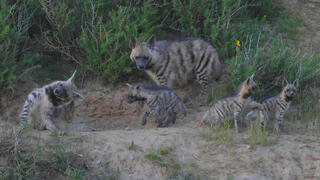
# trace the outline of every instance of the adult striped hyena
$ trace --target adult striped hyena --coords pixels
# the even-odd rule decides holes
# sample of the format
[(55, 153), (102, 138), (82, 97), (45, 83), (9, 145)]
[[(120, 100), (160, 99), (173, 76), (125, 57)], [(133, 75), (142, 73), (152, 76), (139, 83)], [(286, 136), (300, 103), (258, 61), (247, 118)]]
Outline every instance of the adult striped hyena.
[(145, 70), (154, 82), (158, 85), (163, 85), (172, 88), (180, 87), (186, 85), (188, 81), (192, 80), (195, 77), (202, 87), (203, 92), (207, 93), (209, 80), (213, 77), (217, 80), (220, 76), (222, 67), (218, 55), (217, 50), (208, 43), (200, 39), (194, 38), (188, 38), (184, 39), (167, 41), (168, 40), (156, 41), (154, 35), (146, 42), (139, 42), (136, 38), (132, 36), (130, 44), (132, 50), (129, 58), (134, 62), (139, 70)]
[(244, 109), (252, 109), (261, 108), (261, 104), (257, 103), (258, 102), (251, 101), (251, 96), (256, 92), (257, 88), (257, 86), (253, 79), (253, 74), (252, 76), (246, 79), (241, 85), (237, 93), (217, 100), (211, 104), (209, 109), (204, 115), (202, 119), (202, 123), (206, 123), (208, 120), (212, 122), (210, 123), (213, 125), (217, 123), (221, 123), (222, 121), (226, 120), (232, 116), (233, 116), (234, 120), (235, 131), (238, 132), (238, 123), (242, 118), (242, 114)]
[(271, 120), (275, 120), (274, 124), (274, 128), (278, 134), (282, 134), (282, 126), (285, 113), (287, 112), (294, 97), (295, 97), (298, 85), (298, 81), (296, 80), (291, 84), (285, 79), (283, 84), (283, 88), (281, 92), (277, 95), (272, 97), (267, 98), (261, 101), (262, 107), (262, 109), (249, 112), (246, 118), (249, 120), (254, 118), (258, 118), (258, 123), (263, 127), (265, 127), (267, 123)]
[(59, 128), (55, 124), (55, 120), (58, 118), (67, 118), (67, 116), (73, 113), (74, 107), (74, 100), (79, 97), (83, 97), (79, 93), (75, 92), (76, 88), (73, 82), (76, 71), (68, 80), (64, 81), (56, 81), (42, 87), (34, 89), (28, 96), (25, 102), (22, 110), (20, 114), (20, 119), (22, 124), (29, 124), (34, 128), (38, 128), (42, 130), (47, 129), (51, 131), (59, 131)]
[[(184, 105), (181, 99), (177, 95), (174, 91), (165, 86), (161, 86), (141, 84), (137, 84), (133, 85), (131, 84), (127, 84), (129, 89), (128, 90), (128, 103), (132, 103), (136, 101), (145, 101), (148, 106), (149, 110), (146, 111), (142, 119), (142, 125), (145, 125), (149, 116), (154, 115), (158, 123), (158, 127), (167, 127), (170, 122), (175, 123), (177, 113), (181, 111), (185, 117), (186, 115), (186, 110)], [(165, 122), (165, 124), (162, 123)]]

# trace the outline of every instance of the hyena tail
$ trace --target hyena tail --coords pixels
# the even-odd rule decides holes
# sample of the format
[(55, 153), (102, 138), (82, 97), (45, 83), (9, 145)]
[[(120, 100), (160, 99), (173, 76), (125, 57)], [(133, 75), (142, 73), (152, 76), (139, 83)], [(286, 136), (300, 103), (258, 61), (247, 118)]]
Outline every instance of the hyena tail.
[(213, 70), (214, 68), (213, 77), (215, 80), (219, 80), (222, 74), (222, 65), (218, 57), (215, 57), (214, 60), (214, 65)]
[(27, 100), (25, 102), (22, 110), (20, 114), (20, 117), (21, 123), (29, 123), (31, 116), (32, 107), (33, 107), (35, 99), (36, 99), (36, 94), (34, 93), (30, 93), (28, 96)]
[(206, 123), (208, 120), (209, 111), (206, 111), (206, 112), (203, 117), (201, 121), (202, 123)]

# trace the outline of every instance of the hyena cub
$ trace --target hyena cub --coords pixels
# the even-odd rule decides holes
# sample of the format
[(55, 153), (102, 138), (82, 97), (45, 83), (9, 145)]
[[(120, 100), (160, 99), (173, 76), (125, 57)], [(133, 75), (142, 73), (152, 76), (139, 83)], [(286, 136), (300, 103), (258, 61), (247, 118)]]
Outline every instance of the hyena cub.
[(132, 61), (136, 63), (137, 68), (140, 70), (145, 70), (147, 73), (157, 85), (163, 85), (172, 88), (180, 87), (186, 85), (188, 81), (195, 77), (202, 87), (203, 92), (207, 94), (208, 82), (213, 77), (217, 80), (220, 76), (222, 67), (216, 49), (214, 48), (208, 43), (200, 39), (192, 38), (188, 38), (179, 40), (165, 41), (167, 40), (160, 41), (156, 41), (154, 35), (146, 42), (140, 42), (132, 35), (130, 44), (132, 51), (130, 57)]
[(298, 81), (296, 79), (293, 84), (288, 83), (288, 81), (284, 79), (283, 87), (284, 85), (282, 92), (279, 94), (275, 96), (268, 98), (267, 98), (261, 102), (262, 106), (261, 110), (252, 111), (247, 115), (247, 119), (251, 119), (254, 117), (259, 118), (258, 123), (263, 127), (271, 120), (275, 120), (274, 124), (274, 128), (278, 134), (282, 134), (282, 129), (283, 119), (285, 114), (289, 108), (292, 100), (295, 97), (298, 85)]
[(74, 77), (76, 72), (74, 72), (72, 76), (68, 80), (64, 81), (56, 81), (42, 87), (34, 89), (28, 96), (25, 102), (22, 110), (20, 116), (21, 123), (26, 123), (30, 124), (34, 128), (38, 128), (42, 130), (47, 129), (51, 131), (59, 131), (58, 127), (54, 124), (56, 119), (61, 117), (65, 117), (73, 113), (74, 107), (74, 100), (79, 97), (83, 97), (79, 93), (75, 92), (76, 88), (73, 82)]
[(236, 94), (219, 99), (211, 104), (209, 109), (205, 114), (202, 119), (202, 123), (206, 123), (208, 120), (212, 122), (210, 123), (213, 125), (217, 123), (220, 123), (225, 120), (230, 119), (233, 115), (234, 121), (235, 131), (238, 132), (238, 123), (242, 118), (242, 114), (244, 109), (252, 109), (261, 108), (261, 104), (251, 101), (250, 95), (251, 96), (256, 92), (257, 88), (257, 86), (253, 79), (253, 74), (252, 76), (245, 80), (241, 85), (239, 90)]
[(177, 113), (181, 111), (185, 117), (186, 115), (186, 110), (184, 105), (182, 101), (173, 90), (169, 89), (168, 87), (162, 86), (139, 84), (131, 85), (133, 84), (127, 84), (129, 89), (128, 92), (128, 103), (132, 103), (136, 101), (146, 101), (148, 106), (149, 110), (145, 112), (142, 121), (142, 125), (145, 125), (149, 116), (154, 115), (158, 123), (158, 127), (167, 127), (170, 122), (175, 123)]

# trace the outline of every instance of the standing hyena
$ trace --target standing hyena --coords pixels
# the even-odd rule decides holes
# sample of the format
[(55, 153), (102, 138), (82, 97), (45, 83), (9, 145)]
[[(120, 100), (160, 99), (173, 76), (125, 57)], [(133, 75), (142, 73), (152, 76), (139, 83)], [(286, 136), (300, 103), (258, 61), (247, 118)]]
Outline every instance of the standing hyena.
[(130, 45), (132, 49), (130, 57), (132, 61), (136, 63), (137, 68), (141, 70), (145, 70), (150, 77), (159, 85), (164, 85), (173, 88), (180, 87), (187, 84), (188, 81), (195, 77), (202, 87), (203, 93), (208, 93), (208, 82), (213, 77), (217, 80), (220, 76), (222, 67), (216, 49), (206, 42), (200, 39), (192, 38), (188, 38), (179, 40), (165, 41), (155, 41), (155, 37), (153, 36), (146, 42), (139, 42), (136, 37), (132, 37)]
[(161, 86), (142, 84), (128, 84), (128, 103), (132, 103), (136, 101), (145, 101), (149, 109), (150, 110), (146, 111), (142, 119), (142, 125), (145, 125), (150, 115), (152, 115), (156, 117), (158, 123), (158, 127), (167, 127), (171, 122), (175, 124), (176, 116), (181, 111), (185, 117), (186, 115), (186, 110), (184, 105), (182, 101), (174, 91), (165, 86)]
[(272, 120), (275, 120), (274, 124), (274, 128), (275, 130), (278, 134), (282, 134), (282, 128), (284, 116), (288, 110), (292, 101), (296, 94), (298, 85), (298, 81), (296, 79), (293, 84), (287, 83), (289, 82), (285, 79), (283, 84), (283, 88), (281, 92), (277, 95), (272, 97), (267, 98), (261, 101), (262, 106), (261, 110), (252, 111), (246, 116), (247, 120), (250, 120), (254, 118), (258, 119), (258, 121), (261, 125), (262, 127), (266, 126), (267, 123)]
[(73, 82), (74, 77), (76, 72), (74, 72), (72, 76), (66, 81), (56, 81), (42, 87), (34, 89), (28, 96), (25, 102), (22, 110), (20, 115), (21, 123), (26, 123), (30, 124), (33, 128), (46, 129), (53, 131), (59, 131), (58, 127), (55, 124), (55, 120), (58, 118), (64, 117), (73, 112), (74, 108), (74, 100), (77, 98), (82, 96), (76, 92), (76, 88)]
[(242, 119), (243, 111), (246, 109), (262, 109), (261, 104), (253, 101), (251, 101), (250, 97), (256, 92), (257, 88), (257, 86), (253, 79), (253, 74), (251, 77), (247, 79), (241, 84), (239, 89), (237, 93), (233, 95), (222, 98), (217, 100), (211, 104), (209, 109), (204, 115), (202, 119), (202, 123), (206, 123), (206, 122), (210, 121), (212, 125), (223, 122), (224, 120), (228, 120), (231, 116), (234, 120), (235, 131), (239, 133), (238, 126), (239, 123)]

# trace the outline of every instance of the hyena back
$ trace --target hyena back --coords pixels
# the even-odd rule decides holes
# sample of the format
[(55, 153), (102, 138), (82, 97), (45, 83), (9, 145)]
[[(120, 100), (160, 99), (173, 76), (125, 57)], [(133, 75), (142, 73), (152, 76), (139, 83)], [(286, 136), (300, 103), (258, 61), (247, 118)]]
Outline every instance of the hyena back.
[[(186, 117), (186, 110), (184, 105), (182, 101), (173, 90), (169, 89), (168, 87), (142, 84), (134, 84), (136, 85), (127, 84), (129, 89), (128, 92), (128, 104), (137, 101), (145, 101), (149, 109), (150, 110), (146, 111), (142, 119), (142, 125), (146, 124), (148, 118), (153, 114), (156, 118), (158, 123), (158, 127), (167, 127), (170, 122), (175, 123), (177, 113), (182, 112)], [(162, 123), (165, 122), (165, 124)]]
[(274, 128), (277, 133), (280, 134), (282, 133), (282, 128), (284, 116), (290, 107), (290, 105), (294, 97), (295, 97), (298, 85), (298, 81), (296, 80), (291, 84), (286, 80), (284, 80), (282, 92), (277, 95), (269, 98), (264, 99), (266, 100), (261, 101), (262, 107), (262, 109), (254, 111), (252, 111), (246, 116), (249, 120), (253, 118), (254, 117), (258, 118), (258, 124), (259, 122), (262, 127), (265, 127), (270, 120), (275, 120), (274, 124)]
[(250, 77), (241, 84), (239, 91), (236, 94), (220, 99), (216, 101), (211, 104), (209, 109), (204, 115), (202, 119), (202, 123), (206, 123), (209, 119), (210, 120), (212, 125), (217, 123), (221, 123), (222, 121), (226, 120), (232, 116), (233, 116), (234, 120), (235, 131), (238, 132), (238, 122), (241, 120), (242, 116), (243, 110), (248, 108), (251, 109), (261, 108), (259, 103), (257, 103), (253, 101), (251, 101), (250, 97), (255, 93), (257, 89), (257, 85), (256, 84), (253, 80), (253, 76)]
[(66, 113), (72, 113), (74, 109), (74, 99), (82, 96), (76, 92), (76, 88), (73, 82), (74, 77), (75, 73), (66, 81), (56, 81), (44, 86), (44, 87), (35, 89), (30, 93), (29, 93), (22, 110), (20, 114), (20, 119), (22, 124), (26, 123), (32, 125), (34, 128), (47, 129), (51, 131), (60, 131), (54, 123), (55, 120), (63, 115), (66, 115)]
[(153, 36), (146, 42), (140, 42), (134, 37), (132, 37), (130, 45), (132, 49), (130, 57), (131, 60), (136, 63), (137, 68), (141, 70), (145, 70), (150, 77), (159, 85), (163, 85), (172, 88), (184, 86), (189, 81), (195, 77), (202, 87), (204, 92), (207, 93), (208, 84), (210, 79), (213, 77), (217, 80), (220, 76), (222, 67), (216, 49), (206, 42), (200, 39), (194, 38), (188, 38), (179, 40), (165, 41), (155, 41), (155, 37)]

